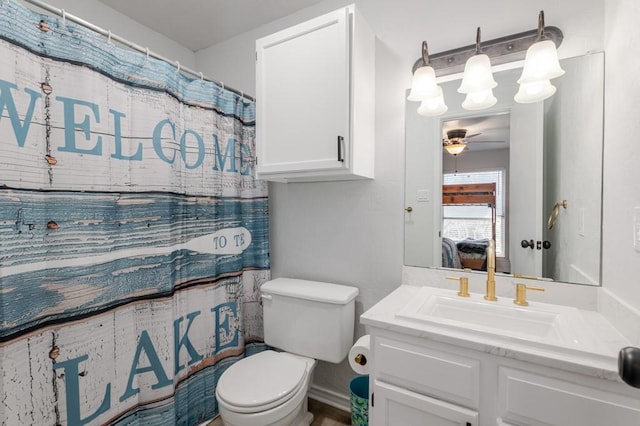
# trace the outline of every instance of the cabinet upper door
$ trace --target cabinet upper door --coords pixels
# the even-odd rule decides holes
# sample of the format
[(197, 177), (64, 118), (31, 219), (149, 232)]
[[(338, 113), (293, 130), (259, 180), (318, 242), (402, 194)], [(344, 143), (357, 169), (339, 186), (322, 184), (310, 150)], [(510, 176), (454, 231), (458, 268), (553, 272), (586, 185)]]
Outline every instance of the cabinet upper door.
[(257, 92), (256, 126), (258, 173), (270, 173), (338, 169), (348, 167), (350, 132), (349, 124), (350, 76), (350, 18), (348, 9), (341, 9), (260, 39), (256, 43), (257, 51), (256, 86)]

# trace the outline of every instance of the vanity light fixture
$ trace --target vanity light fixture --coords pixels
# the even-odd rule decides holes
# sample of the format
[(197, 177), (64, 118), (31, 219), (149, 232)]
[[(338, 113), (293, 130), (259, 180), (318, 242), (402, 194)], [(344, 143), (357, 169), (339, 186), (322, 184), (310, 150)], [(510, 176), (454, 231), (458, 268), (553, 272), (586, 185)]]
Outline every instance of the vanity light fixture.
[(466, 62), (462, 82), (457, 92), (467, 95), (462, 105), (463, 108), (469, 110), (479, 110), (488, 108), (496, 104), (497, 100), (493, 95), (492, 89), (497, 86), (492, 74), (490, 57), (481, 51), (480, 45), (481, 33), (480, 27), (478, 27), (476, 35), (476, 48), (475, 55), (469, 58)]
[[(544, 27), (544, 14), (542, 10), (539, 15), (537, 29), (482, 42), (482, 48), (480, 52), (480, 28), (477, 32), (476, 44), (430, 55), (425, 41), (422, 45), (422, 55), (413, 65), (413, 81), (408, 100), (421, 102), (418, 112), (422, 115), (429, 116), (440, 115), (447, 111), (444, 98), (440, 98), (442, 92), (435, 78), (464, 72), (463, 81), (458, 91), (467, 95), (462, 107), (470, 110), (487, 108), (497, 101), (492, 92), (496, 84), (486, 66), (489, 61), (489, 67), (525, 60), (524, 70), (519, 80), (520, 88), (514, 99), (521, 103), (537, 102), (555, 94), (555, 88), (549, 80), (564, 74), (558, 63), (557, 50), (563, 39), (563, 33), (558, 27)], [(473, 77), (477, 69), (483, 69), (481, 78)], [(552, 65), (540, 65), (544, 63)]]

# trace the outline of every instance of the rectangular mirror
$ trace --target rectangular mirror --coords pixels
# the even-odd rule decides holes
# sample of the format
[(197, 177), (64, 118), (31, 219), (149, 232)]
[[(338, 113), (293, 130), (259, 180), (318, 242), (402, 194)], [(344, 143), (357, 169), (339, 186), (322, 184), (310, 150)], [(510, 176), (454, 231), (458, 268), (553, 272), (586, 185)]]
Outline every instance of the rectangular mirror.
[[(565, 282), (599, 285), (601, 273), (602, 171), (604, 79), (604, 53), (595, 53), (560, 61), (567, 74), (551, 81), (557, 88), (556, 94), (544, 101), (532, 104), (518, 104), (513, 101), (521, 69), (512, 69), (493, 73), (498, 85), (493, 91), (499, 103), (487, 110), (466, 112), (461, 106), (464, 96), (456, 91), (461, 81), (455, 80), (441, 83), (448, 112), (438, 117), (423, 117), (416, 112), (419, 103), (407, 101), (405, 119), (406, 146), (405, 207), (405, 265), (423, 267), (469, 268), (480, 271), (486, 270), (484, 250), (488, 239), (496, 239), (497, 257), (496, 269), (501, 273), (531, 276)], [(453, 156), (442, 146), (459, 143), (464, 146), (463, 151)], [(485, 184), (495, 184), (495, 189), (486, 194)]]

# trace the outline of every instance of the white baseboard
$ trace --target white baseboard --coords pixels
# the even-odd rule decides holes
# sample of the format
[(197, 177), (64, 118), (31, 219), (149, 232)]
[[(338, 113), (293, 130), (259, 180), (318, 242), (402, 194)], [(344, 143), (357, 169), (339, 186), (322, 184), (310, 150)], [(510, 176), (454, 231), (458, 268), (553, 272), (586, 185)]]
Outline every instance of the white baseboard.
[(308, 395), (311, 398), (328, 405), (346, 412), (349, 413), (351, 409), (351, 403), (350, 398), (348, 395), (336, 392), (313, 384), (310, 389)]

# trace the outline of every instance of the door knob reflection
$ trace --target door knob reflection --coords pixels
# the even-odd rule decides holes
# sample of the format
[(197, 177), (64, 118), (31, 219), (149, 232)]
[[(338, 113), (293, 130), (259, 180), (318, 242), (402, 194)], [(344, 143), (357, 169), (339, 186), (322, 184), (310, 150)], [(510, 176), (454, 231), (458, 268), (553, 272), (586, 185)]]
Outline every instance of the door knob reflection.
[(522, 240), (521, 243), (522, 248), (526, 248), (528, 247), (532, 249), (534, 249), (534, 240)]

